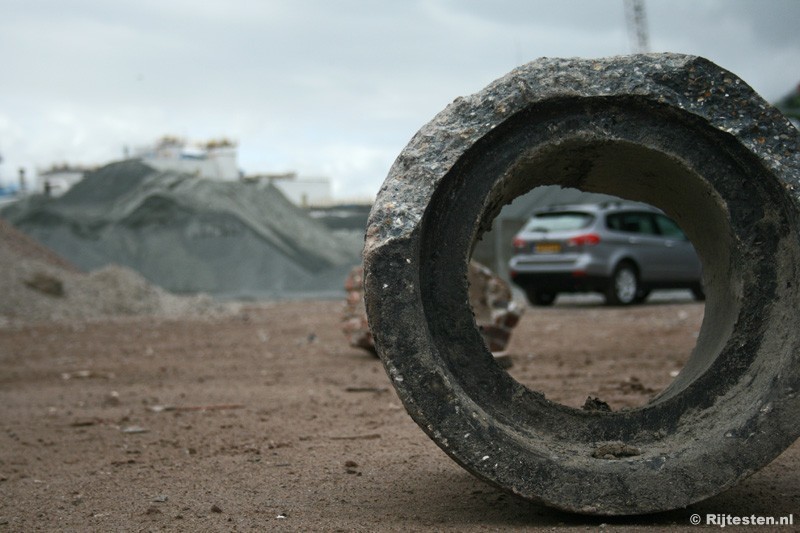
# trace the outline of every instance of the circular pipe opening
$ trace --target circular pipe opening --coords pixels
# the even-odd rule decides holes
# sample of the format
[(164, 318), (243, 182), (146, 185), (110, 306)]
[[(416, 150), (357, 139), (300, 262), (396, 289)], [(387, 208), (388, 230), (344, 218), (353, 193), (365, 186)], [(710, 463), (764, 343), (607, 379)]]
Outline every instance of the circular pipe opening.
[[(605, 137), (599, 141), (595, 134), (578, 131), (566, 134), (564, 138), (545, 147), (523, 150), (489, 194), (487, 206), (505, 205), (534, 186), (576, 184), (581, 191), (604, 193), (656, 206), (677, 221), (695, 246), (704, 268), (704, 283), (707, 299), (705, 317), (692, 355), (680, 374), (654, 401), (663, 401), (683, 390), (711, 366), (730, 336), (740, 308), (735, 288), (741, 286), (741, 275), (736, 269), (737, 261), (732, 261), (732, 235), (722, 200), (702, 176), (703, 168), (697, 168), (702, 161), (686, 161), (652, 147), (643, 147), (627, 139), (611, 140)], [(477, 232), (470, 248), (481, 236)], [(587, 110), (587, 114), (598, 115), (596, 110)], [(607, 129), (602, 135), (614, 135)], [(578, 168), (584, 175), (576, 175)]]
[[(678, 222), (695, 245), (704, 267), (704, 280), (707, 297), (706, 316), (693, 354), (679, 376), (647, 408), (678, 395), (710, 369), (727, 343), (740, 310), (741, 258), (735, 257), (734, 238), (723, 200), (704, 176), (717, 176), (724, 167), (731, 182), (748, 183), (734, 162), (721, 155), (706, 131), (700, 136), (693, 125), (676, 121), (670, 108), (643, 108), (633, 101), (608, 99), (550, 102), (522, 112), (508, 120), (471, 149), (443, 180), (426, 212), (421, 251), (425, 278), (423, 282), (423, 303), (435, 339), (440, 337), (439, 353), (456, 368), (466, 367), (465, 359), (491, 361), (490, 355), (481, 343), (452, 342), (453, 318), (459, 317), (457, 332), (474, 328), (462, 309), (442, 309), (442, 290), (453, 290), (451, 302), (464, 302), (463, 284), (452, 284), (453, 272), (463, 273), (476, 241), (504, 205), (538, 185), (557, 185), (573, 187), (586, 192), (601, 192), (657, 206)], [(475, 377), (464, 377), (463, 387), (485, 401), (485, 392), (511, 388), (498, 373), (475, 368)], [(512, 409), (490, 401), (504, 412)], [(534, 392), (528, 399), (543, 399)], [(474, 332), (461, 338), (476, 339)]]

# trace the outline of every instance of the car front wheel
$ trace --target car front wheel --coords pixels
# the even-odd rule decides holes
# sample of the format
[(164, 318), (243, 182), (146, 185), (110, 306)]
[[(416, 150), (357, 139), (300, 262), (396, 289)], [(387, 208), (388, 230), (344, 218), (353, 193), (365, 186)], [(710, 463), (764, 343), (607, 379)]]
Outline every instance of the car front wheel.
[(634, 267), (628, 263), (621, 263), (615, 270), (610, 284), (606, 291), (606, 303), (609, 305), (629, 305), (635, 303), (640, 292), (638, 275)]
[(705, 301), (705, 293), (703, 289), (702, 284), (697, 284), (690, 288), (693, 296), (696, 301)]

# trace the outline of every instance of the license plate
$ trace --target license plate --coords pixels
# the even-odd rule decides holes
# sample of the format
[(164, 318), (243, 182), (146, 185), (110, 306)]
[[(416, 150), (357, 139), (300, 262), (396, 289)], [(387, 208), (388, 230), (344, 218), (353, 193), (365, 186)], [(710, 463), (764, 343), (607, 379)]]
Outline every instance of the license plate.
[(542, 254), (552, 254), (561, 252), (561, 247), (560, 243), (537, 243), (535, 246), (535, 252)]

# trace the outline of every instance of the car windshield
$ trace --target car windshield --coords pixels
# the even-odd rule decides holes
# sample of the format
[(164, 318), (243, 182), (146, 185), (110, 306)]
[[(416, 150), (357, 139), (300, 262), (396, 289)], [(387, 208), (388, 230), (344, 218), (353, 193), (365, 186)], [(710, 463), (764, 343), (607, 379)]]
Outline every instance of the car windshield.
[(582, 212), (551, 212), (549, 213), (541, 213), (533, 216), (526, 225), (523, 231), (528, 232), (568, 231), (581, 229), (587, 227), (595, 217), (590, 214)]

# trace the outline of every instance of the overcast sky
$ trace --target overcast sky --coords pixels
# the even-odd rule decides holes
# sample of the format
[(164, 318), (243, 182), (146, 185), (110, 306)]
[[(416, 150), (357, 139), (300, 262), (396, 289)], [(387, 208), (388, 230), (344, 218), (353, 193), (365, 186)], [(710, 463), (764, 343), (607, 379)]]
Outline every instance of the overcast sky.
[[(473, 93), (520, 64), (542, 56), (597, 57), (630, 53), (623, 0), (383, 0), (136, 0), (4, 0), (0, 9), (0, 156), (0, 180), (16, 181), (17, 169), (25, 166), (30, 175), (55, 163), (95, 165), (121, 158), (124, 146), (143, 146), (168, 133), (194, 140), (225, 137), (239, 141), (239, 165), (247, 174), (296, 170), (304, 177), (329, 176), (337, 198), (375, 195), (392, 162), (416, 130), (457, 96)], [(771, 102), (782, 97), (800, 83), (800, 0), (645, 0), (651, 50), (701, 54), (742, 77)]]

